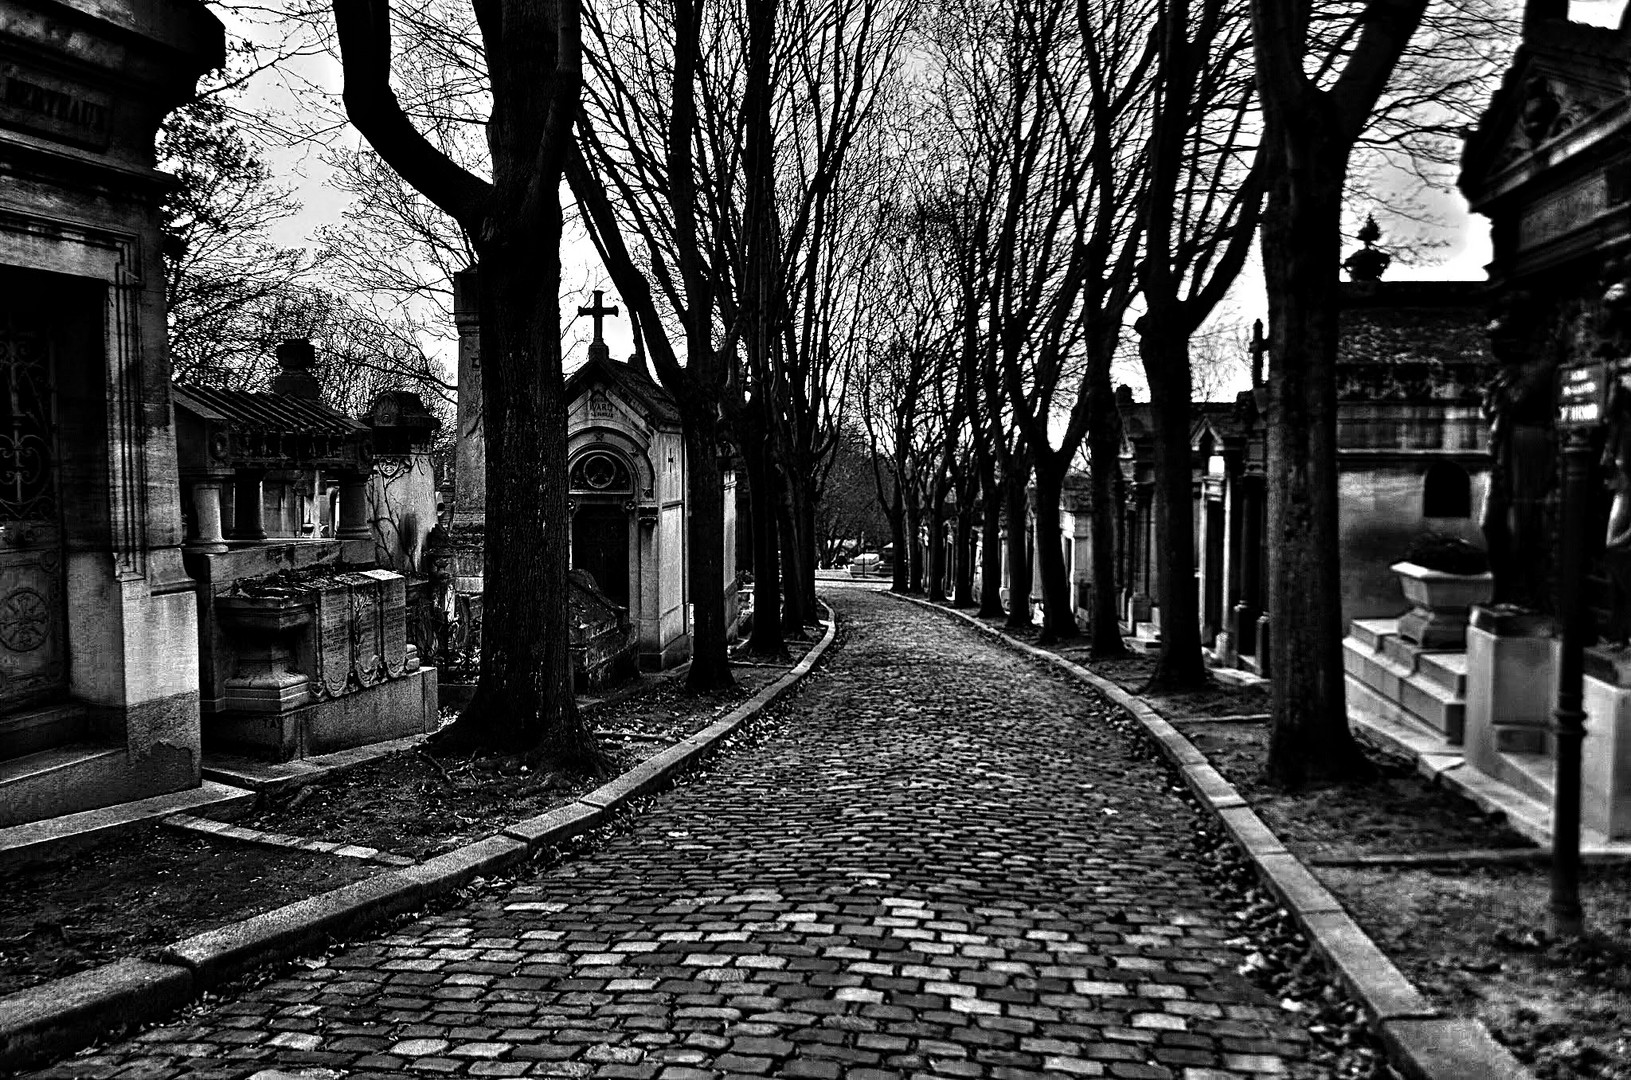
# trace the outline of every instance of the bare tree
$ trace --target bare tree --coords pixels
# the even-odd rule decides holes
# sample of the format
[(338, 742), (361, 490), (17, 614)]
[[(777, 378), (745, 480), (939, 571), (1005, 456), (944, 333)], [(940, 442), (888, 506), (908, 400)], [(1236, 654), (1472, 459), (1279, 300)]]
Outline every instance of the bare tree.
[(1338, 57), (1312, 51), (1313, 0), (1252, 0), (1253, 39), (1263, 118), (1263, 175), (1268, 186), (1260, 241), (1269, 301), (1268, 545), (1270, 582), (1272, 733), (1267, 771), (1278, 782), (1293, 786), (1309, 778), (1344, 778), (1363, 770), (1365, 760), (1347, 726), (1340, 648), (1342, 633), (1337, 547), (1336, 403), (1337, 294), (1343, 185), (1351, 153), (1427, 6), (1427, 0), (1366, 0), (1347, 5), (1346, 46)]
[(334, 0), (333, 9), (345, 79), (346, 114), (387, 164), (465, 230), (482, 273), (481, 320), (488, 483), (484, 629), (478, 686), (474, 699), (440, 743), (445, 746), (502, 746), (547, 756), (569, 767), (602, 773), (607, 761), (580, 716), (573, 697), (569, 635), (564, 386), (561, 369), (559, 284), (562, 219), (559, 190), (582, 86), (579, 6), (570, 0), (481, 0), (473, 6), (491, 101), (486, 131), (492, 179), (481, 178), (438, 148), (415, 126), (393, 90), (393, 20), (385, 0)]
[(1139, 266), (1144, 312), (1137, 322), (1140, 352), (1151, 394), (1157, 492), (1155, 506), (1162, 642), (1151, 686), (1167, 691), (1199, 688), (1209, 681), (1202, 653), (1199, 602), (1191, 569), (1195, 544), (1190, 443), (1194, 374), (1189, 343), (1235, 280), (1249, 253), (1262, 201), (1262, 161), (1256, 157), (1256, 111), (1247, 13), (1226, 0), (1167, 0), (1156, 26), (1161, 52), (1153, 73), (1156, 95), (1147, 144), (1151, 179), (1143, 204), (1144, 255)]

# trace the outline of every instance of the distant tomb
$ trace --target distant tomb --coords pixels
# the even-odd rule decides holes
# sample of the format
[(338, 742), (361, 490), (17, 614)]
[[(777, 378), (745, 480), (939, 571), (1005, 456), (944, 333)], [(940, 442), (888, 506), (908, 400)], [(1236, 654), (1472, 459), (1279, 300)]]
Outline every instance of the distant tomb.
[[(642, 366), (612, 361), (603, 337), (602, 320), (617, 313), (596, 290), (593, 303), (579, 310), (595, 320), (587, 360), (568, 376), (568, 504), (571, 517), (571, 559), (578, 624), (573, 645), (580, 687), (594, 689), (627, 669), (623, 658), (586, 642), (611, 640), (609, 630), (593, 623), (594, 612), (615, 611), (628, 635), (629, 659), (645, 669), (669, 668), (689, 658), (691, 647), (690, 585), (686, 579), (686, 464), (679, 414), (671, 396)], [(478, 300), (475, 270), (457, 275), (455, 315), (461, 338), (457, 470), (450, 542), (455, 587), (467, 609), (481, 591), (481, 550), (486, 494), (484, 433), (481, 423)], [(725, 472), (725, 588), (728, 613), (737, 611), (734, 471)]]
[(436, 669), (422, 665), (417, 646), (409, 642), (408, 580), (377, 557), (403, 548), (404, 522), (434, 518), (434, 506), (415, 508), (411, 484), (391, 506), (392, 484), (428, 474), (428, 441), (437, 424), (413, 395), (385, 394), (375, 401), (368, 424), (324, 405), (312, 371), (313, 351), (309, 342), (291, 341), (278, 346), (279, 373), (272, 392), (231, 391), (197, 386), (175, 386), (180, 476), (188, 492), (183, 506), (189, 526), (186, 566), (199, 585), (199, 667), (204, 745), (286, 760), (434, 730), (438, 722)]

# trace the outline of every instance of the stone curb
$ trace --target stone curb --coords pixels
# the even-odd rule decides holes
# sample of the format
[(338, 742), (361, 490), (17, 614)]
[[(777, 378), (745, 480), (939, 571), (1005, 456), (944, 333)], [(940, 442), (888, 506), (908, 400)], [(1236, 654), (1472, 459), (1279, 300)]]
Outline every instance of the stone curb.
[(1335, 896), (1300, 862), (1183, 734), (1157, 713), (1147, 702), (1074, 662), (1014, 638), (968, 614), (914, 597), (892, 594), (905, 601), (955, 617), (1003, 643), (1075, 676), (1131, 715), (1150, 733), (1193, 795), (1219, 821), (1333, 971), (1360, 1002), (1394, 1066), (1413, 1080), (1531, 1080), (1533, 1076), (1475, 1020), (1442, 1016), (1345, 911)]
[(692, 767), (806, 676), (836, 638), (836, 614), (827, 605), (828, 631), (788, 673), (713, 723), (572, 803), (514, 824), (495, 834), (412, 866), (385, 872), (171, 944), (160, 951), (156, 962), (128, 958), (0, 997), (0, 1073), (69, 1053), (115, 1027), (161, 1020), (202, 992), (263, 965), (299, 955), (335, 937), (393, 915), (411, 911), (480, 877), (524, 863), (534, 852), (590, 831), (632, 800), (664, 788), (676, 775)]

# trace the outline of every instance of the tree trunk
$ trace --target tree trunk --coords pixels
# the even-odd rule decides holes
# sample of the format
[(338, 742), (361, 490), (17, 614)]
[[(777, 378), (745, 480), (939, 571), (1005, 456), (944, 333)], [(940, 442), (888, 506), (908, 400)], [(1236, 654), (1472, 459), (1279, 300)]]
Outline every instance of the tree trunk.
[(905, 494), (906, 486), (903, 474), (897, 470), (892, 506), (889, 514), (893, 555), (891, 566), (891, 591), (898, 593), (908, 592), (909, 575)]
[(1087, 435), (1090, 458), (1091, 506), (1091, 553), (1093, 584), (1090, 614), (1092, 657), (1112, 658), (1126, 655), (1127, 650), (1122, 637), (1116, 605), (1119, 594), (1117, 575), (1118, 534), (1121, 527), (1119, 491), (1120, 463), (1120, 424), (1106, 372), (1101, 386), (1096, 384), (1090, 391), (1091, 418)]
[(1050, 644), (1075, 638), (1080, 634), (1071, 606), (1069, 574), (1064, 562), (1060, 520), (1063, 482), (1069, 456), (1042, 450), (1034, 463), (1035, 483), (1036, 556), (1040, 575), (1044, 618), (1039, 644)]
[(943, 602), (946, 598), (947, 564), (945, 507), (946, 495), (944, 484), (937, 483), (932, 486), (929, 510), (930, 516), (928, 526), (928, 566), (927, 595), (932, 602)]
[(972, 495), (965, 491), (959, 491), (954, 538), (955, 551), (952, 607), (965, 608), (973, 606), (975, 516)]
[(753, 625), (748, 644), (749, 651), (759, 656), (778, 657), (786, 653), (781, 613), (779, 498), (776, 488), (777, 471), (767, 452), (768, 440), (750, 438), (744, 441), (754, 446), (743, 455), (749, 463), (750, 501), (754, 523), (753, 533), (755, 578), (754, 583)]
[(1013, 629), (1029, 628), (1032, 620), (1030, 597), (1032, 581), (1028, 521), (1029, 500), (1028, 489), (1029, 469), (1020, 464), (1023, 459), (1015, 455), (1016, 466), (1012, 475), (1005, 478), (1008, 568), (1007, 581), (1009, 592), (1006, 626)]
[(724, 602), (724, 490), (717, 430), (702, 430), (714, 427), (687, 420), (682, 426), (688, 483), (687, 527), (687, 569), (693, 613), (692, 656), (685, 685), (688, 691), (697, 693), (714, 692), (735, 685), (729, 664), (727, 638), (728, 626)]
[(997, 479), (993, 463), (987, 458), (981, 465), (982, 507), (981, 568), (981, 585), (978, 617), (990, 618), (1004, 616), (1005, 610), (1001, 598), (1003, 549), (1002, 522), (1005, 497), (1004, 486)]
[[(609, 764), (575, 706), (570, 648), (569, 523), (566, 505), (566, 403), (559, 356), (559, 265), (553, 258), (537, 258), (530, 244), (523, 253), (512, 247), (487, 253), (479, 264), (484, 408), (486, 418), (488, 490), (484, 552), (483, 632), (477, 691), (455, 724), (440, 734), (437, 745), (449, 749), (492, 747), (538, 755), (596, 775), (605, 774)], [(542, 250), (554, 251), (560, 240), (559, 208), (535, 239)]]
[[(1267, 446), (1272, 722), (1267, 772), (1277, 782), (1292, 787), (1311, 779), (1343, 779), (1365, 774), (1367, 762), (1348, 728), (1343, 677), (1337, 490), (1336, 360), (1341, 199), (1345, 157), (1332, 146), (1318, 146), (1301, 160), (1294, 193), (1284, 154), (1268, 174), (1274, 178), (1262, 227), (1262, 253), (1270, 310)], [(1303, 149), (1321, 141), (1317, 132), (1304, 130)]]
[(795, 640), (803, 640), (809, 620), (805, 606), (805, 596), (801, 581), (802, 542), (799, 533), (800, 513), (793, 490), (793, 482), (786, 474), (779, 474), (782, 497), (780, 501), (781, 516), (778, 523), (781, 539), (782, 617), (783, 637)]
[(1162, 318), (1148, 315), (1144, 318), (1158, 325), (1141, 327), (1140, 347), (1147, 372), (1163, 372), (1163, 378), (1151, 378), (1151, 413), (1154, 427), (1155, 511), (1155, 541), (1159, 581), (1158, 598), (1161, 614), (1161, 649), (1148, 688), (1162, 692), (1179, 692), (1207, 687), (1209, 681), (1201, 647), (1196, 583), (1192, 453), (1190, 445), (1190, 387), (1187, 337), (1161, 330)]
[(904, 552), (897, 548), (897, 558), (909, 557), (908, 570), (908, 591), (915, 594), (922, 593), (924, 588), (924, 570), (923, 563), (924, 553), (921, 541), (922, 521), (922, 503), (918, 489), (914, 483), (908, 490), (908, 498), (905, 505), (906, 548)]
[(801, 504), (801, 560), (800, 583), (803, 596), (803, 606), (809, 626), (819, 625), (820, 607), (816, 592), (816, 569), (820, 564), (819, 559), (816, 521), (817, 517), (816, 501), (807, 482), (804, 486), (804, 497)]

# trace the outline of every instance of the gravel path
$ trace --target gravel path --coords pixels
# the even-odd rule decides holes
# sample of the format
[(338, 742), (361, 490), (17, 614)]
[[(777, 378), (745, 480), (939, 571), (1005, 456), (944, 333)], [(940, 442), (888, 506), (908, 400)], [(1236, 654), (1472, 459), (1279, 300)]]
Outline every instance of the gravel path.
[(1099, 699), (947, 619), (869, 591), (829, 588), (848, 635), (792, 702), (780, 708), (772, 737), (657, 801), (630, 831), (511, 890), (417, 922), (223, 1002), (206, 1014), (67, 1061), (36, 1076), (140, 1078), (419, 1075), (707, 1078), (721, 1077), (1178, 1077), (1190, 1080), (1305, 1074), (1306, 1034), (1234, 971), (1244, 957), (1189, 852), (1195, 813), (1173, 794), (1161, 769), (1133, 752)]

